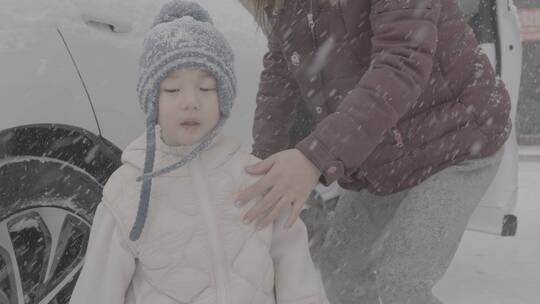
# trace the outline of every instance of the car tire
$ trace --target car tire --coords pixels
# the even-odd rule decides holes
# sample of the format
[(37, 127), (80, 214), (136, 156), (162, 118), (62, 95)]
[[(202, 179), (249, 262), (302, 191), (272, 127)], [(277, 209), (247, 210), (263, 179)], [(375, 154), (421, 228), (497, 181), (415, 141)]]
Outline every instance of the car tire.
[(36, 303), (67, 304), (82, 266), (95, 210), (101, 199), (102, 185), (89, 174), (79, 168), (61, 160), (43, 157), (23, 156), (0, 159), (0, 303), (20, 304), (25, 303)]

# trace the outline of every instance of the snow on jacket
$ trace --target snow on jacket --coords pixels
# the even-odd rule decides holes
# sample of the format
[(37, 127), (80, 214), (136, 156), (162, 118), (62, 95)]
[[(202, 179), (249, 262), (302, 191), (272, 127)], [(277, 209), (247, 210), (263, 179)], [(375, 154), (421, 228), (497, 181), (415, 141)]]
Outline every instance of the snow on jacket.
[[(326, 303), (319, 274), (314, 267), (309, 252), (306, 228), (299, 219), (288, 232), (283, 227), (285, 214), (272, 226), (259, 230), (242, 222), (242, 216), (254, 202), (241, 209), (234, 206), (233, 193), (257, 180), (243, 172), (245, 166), (256, 162), (257, 158), (241, 150), (239, 143), (229, 137), (219, 136), (210, 147), (184, 167), (154, 179), (147, 221), (140, 239), (135, 242), (129, 240), (128, 233), (134, 222), (141, 185), (134, 180), (141, 174), (144, 159), (145, 137), (141, 136), (128, 146), (122, 156), (123, 165), (111, 176), (104, 189), (102, 202), (96, 213), (84, 266), (71, 299), (71, 304), (101, 303), (114, 304), (171, 304), (175, 303), (218, 304), (311, 304)], [(158, 138), (156, 145), (156, 168), (163, 167), (189, 152), (191, 147), (169, 147)]]
[[(371, 0), (367, 1), (285, 0), (282, 8), (265, 10), (270, 28), (264, 30), (268, 35), (269, 49), (264, 58), (253, 128), (254, 139), (253, 154), (263, 158), (292, 146), (303, 152), (323, 173), (321, 181), (327, 185), (337, 180), (345, 188), (356, 190), (366, 188), (374, 194), (390, 194), (414, 186), (440, 170), (468, 159), (487, 157), (498, 151), (509, 136), (511, 125), (509, 118), (510, 99), (503, 83), (497, 78), (487, 56), (481, 51), (472, 29), (468, 26), (456, 0)], [(318, 126), (307, 137), (297, 143), (289, 140), (289, 129), (292, 124), (295, 105), (301, 99)], [(253, 10), (249, 0), (241, 0), (247, 8)]]

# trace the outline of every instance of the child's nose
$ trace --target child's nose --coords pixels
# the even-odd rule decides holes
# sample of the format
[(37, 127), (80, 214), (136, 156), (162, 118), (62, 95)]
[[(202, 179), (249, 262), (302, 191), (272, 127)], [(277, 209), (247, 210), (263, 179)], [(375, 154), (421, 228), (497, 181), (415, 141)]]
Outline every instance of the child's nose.
[(197, 94), (193, 93), (187, 93), (182, 97), (183, 101), (181, 104), (183, 110), (198, 110), (200, 107), (200, 103)]

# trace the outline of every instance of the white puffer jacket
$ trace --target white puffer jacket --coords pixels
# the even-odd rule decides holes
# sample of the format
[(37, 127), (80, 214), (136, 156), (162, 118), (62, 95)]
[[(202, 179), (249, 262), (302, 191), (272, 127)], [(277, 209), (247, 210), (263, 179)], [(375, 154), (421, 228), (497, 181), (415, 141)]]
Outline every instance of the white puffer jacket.
[[(241, 218), (254, 202), (241, 209), (234, 207), (233, 193), (257, 181), (243, 171), (246, 165), (256, 163), (257, 158), (241, 150), (238, 141), (222, 136), (218, 137), (211, 146), (186, 166), (153, 179), (149, 211), (141, 238), (135, 242), (129, 241), (128, 234), (133, 224), (138, 206), (141, 183), (134, 181), (141, 174), (144, 161), (145, 139), (144, 134), (126, 148), (122, 156), (123, 165), (111, 176), (104, 189), (103, 202), (97, 210), (84, 267), (78, 281), (70, 303), (75, 304), (97, 303), (162, 304), (184, 303), (209, 304), (317, 304), (326, 302), (320, 279), (309, 254), (306, 228), (299, 219), (289, 231), (283, 229), (284, 220), (283, 216), (271, 226), (257, 231), (254, 225), (244, 225)], [(188, 153), (194, 147), (169, 147), (157, 138), (155, 168), (162, 168)]]

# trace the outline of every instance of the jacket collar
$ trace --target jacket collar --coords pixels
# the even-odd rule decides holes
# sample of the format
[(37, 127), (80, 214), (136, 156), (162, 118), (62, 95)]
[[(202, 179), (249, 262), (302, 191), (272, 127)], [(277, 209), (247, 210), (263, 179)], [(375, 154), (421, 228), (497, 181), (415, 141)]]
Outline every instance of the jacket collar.
[[(214, 169), (222, 165), (234, 155), (240, 148), (240, 143), (235, 139), (221, 134), (217, 136), (206, 150), (202, 151), (198, 157), (203, 167), (207, 169)], [(156, 125), (156, 141), (155, 145), (156, 151), (154, 165), (154, 170), (158, 170), (176, 162), (181, 158), (187, 156), (199, 143), (193, 145), (173, 146), (167, 145), (161, 138), (159, 125)], [(126, 147), (122, 155), (122, 163), (135, 167), (142, 173), (144, 165), (146, 142), (146, 133), (143, 133)], [(186, 176), (189, 174), (186, 165), (162, 176)]]

